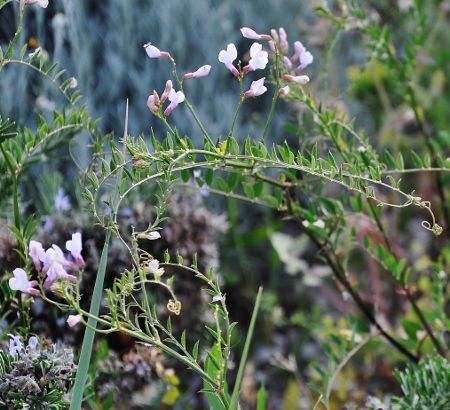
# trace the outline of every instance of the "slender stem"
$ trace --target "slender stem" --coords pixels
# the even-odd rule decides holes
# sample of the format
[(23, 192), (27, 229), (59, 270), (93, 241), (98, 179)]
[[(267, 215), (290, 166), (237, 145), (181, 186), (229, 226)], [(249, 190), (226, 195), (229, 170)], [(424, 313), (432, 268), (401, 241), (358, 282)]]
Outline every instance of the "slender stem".
[[(15, 44), (16, 43), (22, 29), (23, 22), (24, 8), (23, 4), (21, 2), (20, 6), (19, 17), (19, 23), (15, 34), (13, 38), (10, 42), (8, 49), (5, 55), (7, 60), (11, 58), (12, 56), (13, 48)], [(3, 64), (0, 64), (0, 69), (2, 68)]]
[(276, 79), (275, 88), (274, 94), (272, 98), (272, 102), (270, 111), (262, 136), (261, 141), (264, 143), (270, 125), (272, 121), (275, 110), (276, 104), (278, 97), (280, 86), (279, 58), (278, 47), (276, 42), (274, 42), (275, 48), (275, 75)]
[(301, 220), (293, 210), (292, 207), (289, 196), (285, 195), (289, 213), (299, 225), (303, 227), (306, 234), (316, 245), (320, 250), (334, 274), (336, 278), (344, 287), (357, 306), (366, 317), (371, 324), (375, 326), (382, 336), (394, 347), (413, 362), (418, 363), (419, 357), (408, 350), (396, 340), (383, 328), (374, 315), (364, 302), (348, 280), (346, 276), (345, 270), (339, 260), (333, 248), (329, 242), (323, 243), (315, 237), (312, 231), (304, 226)]
[[(423, 138), (428, 151), (432, 159), (432, 165), (437, 168), (439, 165), (437, 159), (437, 153), (432, 144), (433, 137), (427, 130), (424, 122), (423, 117), (420, 113), (414, 88), (410, 84), (408, 87), (408, 91), (410, 98), (411, 106), (413, 109), (418, 126)], [(440, 172), (438, 172), (434, 174), (436, 188), (441, 202), (442, 212), (445, 222), (447, 236), (450, 240), (450, 208), (445, 195), (444, 186)]]
[(237, 121), (238, 115), (239, 113), (244, 100), (243, 93), (243, 75), (239, 75), (240, 95), (239, 100), (234, 116), (230, 130), (228, 135), (231, 136), (233, 135), (235, 125)]

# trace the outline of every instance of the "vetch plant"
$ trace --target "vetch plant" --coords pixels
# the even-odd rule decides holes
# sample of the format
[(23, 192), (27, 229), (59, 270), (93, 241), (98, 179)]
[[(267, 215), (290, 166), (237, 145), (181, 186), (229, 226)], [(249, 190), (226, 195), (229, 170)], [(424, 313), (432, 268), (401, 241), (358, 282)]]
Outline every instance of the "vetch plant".
[[(388, 64), (403, 90), (426, 148), (426, 154), (407, 153), (416, 168), (406, 168), (406, 152), (385, 150), (381, 155), (370, 139), (336, 108), (316, 99), (308, 85), (317, 81), (317, 70), (303, 74), (314, 62), (313, 56), (300, 41), (295, 41), (293, 55), (284, 28), (262, 35), (247, 26), (240, 30), (244, 38), (258, 41), (249, 46), (249, 61), (239, 61), (236, 46), (232, 43), (218, 53), (218, 59), (239, 83), (239, 93), (228, 133), (221, 137), (206, 129), (190, 101), (183, 82), (193, 79), (199, 88), (206, 84), (213, 62), (180, 76), (173, 55), (148, 42), (144, 47), (149, 58), (170, 61), (173, 80), (167, 80), (161, 96), (154, 89), (146, 100), (149, 111), (168, 129), (165, 139), (151, 132), (150, 140), (129, 135), (127, 110), (123, 137), (118, 141), (95, 134), (95, 125), (84, 108), (76, 109), (77, 92), (68, 91), (76, 83), (71, 76), (61, 84), (57, 80), (63, 73), (52, 76), (53, 66), (46, 68), (40, 52), (35, 52), (26, 62), (25, 47), (19, 60), (12, 60), (13, 39), (5, 55), (0, 54), (0, 69), (9, 64), (23, 65), (36, 71), (59, 89), (68, 102), (70, 114), (56, 112), (53, 124), (41, 119), (35, 136), (29, 130), (17, 130), (8, 120), (0, 122), (0, 146), (10, 185), (14, 213), (12, 230), (17, 238), (20, 261), (8, 278), (8, 291), (18, 307), (21, 335), (11, 336), (10, 357), (15, 358), (36, 350), (36, 340), (31, 338), (26, 349), (20, 341), (30, 332), (30, 305), (36, 297), (69, 313), (67, 320), (69, 327), (84, 326), (85, 334), (70, 408), (78, 410), (82, 407), (93, 346), (94, 334), (120, 333), (171, 356), (201, 377), (211, 409), (238, 409), (245, 367), (261, 301), (262, 288), (258, 292), (242, 354), (234, 380), (227, 379), (231, 365), (234, 327), (227, 305), (227, 296), (215, 271), (200, 271), (196, 254), (188, 264), (180, 254), (153, 255), (144, 242), (164, 238), (164, 224), (171, 195), (176, 185), (263, 206), (290, 223), (314, 245), (319, 260), (327, 266), (344, 304), (352, 302), (344, 327), (331, 335), (331, 342), (322, 346), (328, 357), (327, 372), (316, 366), (319, 376), (317, 405), (332, 408), (332, 394), (336, 379), (350, 360), (374, 339), (380, 340), (412, 363), (418, 363), (430, 349), (443, 358), (447, 355), (446, 332), (450, 324), (445, 311), (448, 252), (440, 249), (436, 260), (425, 265), (429, 288), (422, 289), (432, 303), (418, 304), (417, 278), (425, 275), (421, 264), (399, 251), (401, 243), (390, 231), (389, 219), (403, 211), (421, 218), (424, 234), (434, 238), (444, 233), (449, 239), (450, 218), (441, 174), (448, 172), (450, 164), (433, 138), (418, 101), (420, 93), (415, 89), (417, 57), (423, 45), (422, 36), (412, 37), (412, 49), (399, 56), (386, 30), (357, 21), (363, 14), (359, 9), (340, 4), (342, 15), (337, 17), (323, 5), (317, 10), (341, 30), (357, 29), (370, 39), (370, 60)], [(31, 160), (54, 148), (58, 137), (69, 131), (77, 132), (86, 129), (92, 138), (94, 158), (86, 178), (88, 182), (84, 195), (97, 225), (107, 231), (89, 311), (83, 307), (80, 288), (86, 267), (81, 233), (76, 231), (66, 243), (67, 255), (56, 243), (47, 249), (34, 238), (35, 222), (31, 216), (23, 225), (18, 182)], [(171, 319), (186, 314), (186, 308), (178, 298), (175, 286), (179, 272), (198, 279), (206, 294), (213, 321), (207, 328), (210, 339), (191, 342), (184, 331), (178, 336)], [(363, 255), (364, 261), (387, 274), (390, 286), (402, 297), (402, 307), (406, 313), (397, 326), (392, 326), (378, 311), (381, 299), (367, 297), (364, 275), (359, 275), (362, 264), (349, 257), (357, 252)], [(273, 100), (261, 135), (243, 140), (235, 132), (238, 117), (249, 98), (270, 94)], [(120, 216), (135, 193), (150, 186), (157, 186), (156, 204), (145, 228), (123, 223)], [(298, 144), (274, 142), (271, 126), (279, 96), (288, 104), (293, 103), (300, 126), (291, 126), (298, 137)], [(129, 254), (130, 263), (107, 289), (104, 282), (112, 236), (119, 241)], [(203, 136), (203, 145), (195, 146), (190, 137), (174, 125), (176, 114), (169, 116), (177, 106), (190, 112)], [(433, 175), (442, 209), (437, 213), (434, 203), (419, 184), (406, 185), (399, 178), (413, 172)], [(422, 370), (420, 386), (413, 386), (410, 375), (399, 376), (407, 396), (420, 390), (431, 397), (428, 380), (446, 371), (445, 366), (432, 366), (431, 376)], [(264, 406), (266, 390), (262, 386), (257, 398), (259, 409)], [(3, 359), (5, 372), (12, 372), (13, 360)], [(34, 381), (26, 382), (35, 396), (38, 391)], [(8, 386), (21, 387), (17, 379), (9, 379)], [(386, 99), (386, 92), (378, 82), (376, 90)], [(155, 289), (162, 294), (163, 303), (154, 298)], [(107, 311), (99, 314), (102, 297)], [(267, 75), (260, 77), (257, 70), (267, 69)], [(424, 30), (424, 18), (417, 23)], [(441, 216), (446, 230), (440, 224)]]

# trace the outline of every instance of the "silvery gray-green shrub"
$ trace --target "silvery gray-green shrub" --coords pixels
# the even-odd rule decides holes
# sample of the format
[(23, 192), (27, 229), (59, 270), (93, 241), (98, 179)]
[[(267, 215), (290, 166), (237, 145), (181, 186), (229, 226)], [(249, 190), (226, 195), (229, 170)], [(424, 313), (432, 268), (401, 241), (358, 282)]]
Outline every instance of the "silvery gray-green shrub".
[(33, 409), (37, 410), (44, 409), (58, 410), (67, 409), (70, 403), (66, 401), (65, 397), (74, 379), (77, 367), (74, 363), (71, 350), (59, 349), (54, 345), (48, 348), (41, 345), (36, 337), (30, 337), (26, 346), (21, 341), (21, 336), (10, 335), (10, 345), (9, 352), (0, 351), (0, 409)]

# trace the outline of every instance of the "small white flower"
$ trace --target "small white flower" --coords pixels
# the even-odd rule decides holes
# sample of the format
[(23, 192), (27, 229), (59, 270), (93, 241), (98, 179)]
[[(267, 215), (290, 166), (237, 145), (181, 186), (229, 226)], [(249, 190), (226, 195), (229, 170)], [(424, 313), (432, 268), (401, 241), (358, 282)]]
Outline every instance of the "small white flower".
[(156, 240), (160, 238), (161, 238), (161, 237), (160, 233), (156, 231), (154, 231), (150, 232), (147, 236), (147, 239), (150, 240)]
[(154, 274), (155, 276), (159, 278), (164, 272), (164, 268), (159, 268), (159, 261), (156, 259), (154, 259), (148, 263), (147, 266), (144, 267), (144, 271), (150, 273)]

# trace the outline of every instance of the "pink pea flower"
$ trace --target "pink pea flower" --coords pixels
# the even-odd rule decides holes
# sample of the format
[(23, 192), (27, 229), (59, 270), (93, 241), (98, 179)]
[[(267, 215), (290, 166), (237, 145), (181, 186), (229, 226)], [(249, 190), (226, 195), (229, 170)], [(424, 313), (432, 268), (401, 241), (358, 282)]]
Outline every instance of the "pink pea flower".
[(46, 274), (48, 274), (44, 283), (44, 287), (47, 288), (58, 278), (63, 278), (73, 282), (77, 282), (77, 278), (73, 275), (68, 274), (64, 269), (62, 264), (57, 262), (53, 262), (50, 266)]
[(233, 66), (233, 62), (237, 57), (237, 50), (234, 44), (230, 43), (227, 47), (227, 50), (221, 50), (218, 56), (219, 61), (223, 63), (230, 71), (234, 76), (239, 77), (239, 73), (237, 69)]
[(22, 8), (27, 4), (36, 4), (40, 7), (44, 8), (48, 8), (47, 7), (49, 3), (49, 0), (21, 0), (21, 8)]
[(67, 321), (67, 322), (70, 327), (74, 327), (76, 325), (81, 322), (81, 315), (77, 314), (79, 315), (69, 315)]
[(41, 243), (37, 241), (31, 240), (29, 245), (30, 251), (29, 249), (29, 254), (33, 261), (35, 267), (37, 271), (41, 270), (41, 266), (40, 255), (44, 254), (45, 252)]
[(53, 245), (52, 248), (46, 249), (48, 250), (40, 255), (40, 259), (43, 263), (43, 268), (41, 274), (44, 277), (51, 268), (56, 264), (62, 266), (63, 265), (67, 266), (71, 269), (76, 269), (77, 267), (75, 264), (67, 260), (64, 255), (62, 251), (57, 245)]
[(295, 41), (294, 44), (295, 52), (291, 59), (292, 64), (293, 63), (297, 60), (299, 60), (299, 66), (296, 68), (295, 73), (297, 74), (299, 73), (310, 64), (313, 62), (313, 58), (312, 54), (308, 51), (306, 49), (300, 41)]
[(264, 85), (264, 83), (265, 77), (264, 77), (260, 79), (252, 82), (249, 90), (244, 93), (244, 98), (255, 97), (259, 96), (266, 92), (268, 90), (267, 89)]
[(38, 295), (40, 294), (39, 290), (38, 290), (33, 287), (38, 285), (38, 281), (34, 280), (30, 281), (29, 282), (27, 273), (21, 268), (16, 268), (13, 272), (13, 278), (9, 279), (9, 285), (12, 290), (20, 291), (26, 293), (34, 295)]
[(287, 34), (283, 27), (280, 27), (279, 32), (279, 36), (280, 38), (279, 43), (279, 47), (282, 54), (285, 55), (288, 53), (289, 45), (288, 41), (287, 40)]
[(144, 47), (148, 56), (151, 58), (171, 58), (170, 54), (169, 53), (164, 51), (160, 51), (157, 47), (153, 46), (150, 42), (146, 44), (145, 43)]
[(264, 69), (268, 62), (268, 55), (267, 51), (262, 51), (262, 45), (258, 43), (253, 43), (250, 49), (250, 56), (251, 58), (248, 65), (242, 69), (247, 72), (250, 71), (254, 71), (257, 69)]
[(154, 93), (148, 97), (147, 104), (148, 107), (152, 112), (157, 113), (159, 112), (159, 108), (157, 104), (159, 103), (159, 98), (155, 90)]
[(175, 92), (175, 91), (176, 90), (172, 89), (169, 94), (168, 98), (170, 102), (169, 106), (168, 106), (164, 112), (164, 116), (167, 117), (178, 105), (180, 103), (184, 101), (185, 97), (182, 91)]
[(305, 84), (309, 82), (310, 80), (308, 76), (304, 75), (297, 76), (287, 75), (283, 75), (282, 78), (288, 81), (289, 81), (301, 84)]
[(285, 87), (283, 87), (278, 90), (278, 94), (283, 97), (284, 96), (288, 95), (290, 92), (290, 88), (287, 84)]
[(211, 69), (211, 65), (205, 65), (201, 67), (196, 71), (194, 72), (187, 73), (182, 77), (181, 81), (187, 80), (189, 79), (203, 77), (208, 75)]
[(82, 246), (82, 244), (81, 233), (77, 232), (77, 233), (72, 234), (72, 240), (67, 241), (66, 244), (66, 249), (71, 252), (72, 255), (79, 265), (83, 267), (85, 263), (83, 258), (81, 254)]
[(268, 41), (272, 40), (272, 37), (270, 35), (264, 34), (257, 34), (253, 29), (246, 27), (244, 27), (240, 29), (240, 30), (243, 36), (243, 37), (251, 39), (261, 40), (264, 41)]
[(170, 92), (172, 91), (173, 85), (171, 80), (168, 80), (166, 83), (165, 89), (160, 99), (161, 103), (164, 103), (168, 97)]

